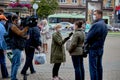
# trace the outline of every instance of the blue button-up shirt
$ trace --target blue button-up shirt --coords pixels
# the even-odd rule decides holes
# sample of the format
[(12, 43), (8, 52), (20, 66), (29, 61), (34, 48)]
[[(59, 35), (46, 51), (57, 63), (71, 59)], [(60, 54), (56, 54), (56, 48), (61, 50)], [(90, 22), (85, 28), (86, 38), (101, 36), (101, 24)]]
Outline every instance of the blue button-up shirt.
[(7, 45), (5, 41), (4, 36), (6, 34), (6, 30), (3, 24), (2, 23), (1, 21), (0, 23), (0, 49), (5, 50), (7, 47)]

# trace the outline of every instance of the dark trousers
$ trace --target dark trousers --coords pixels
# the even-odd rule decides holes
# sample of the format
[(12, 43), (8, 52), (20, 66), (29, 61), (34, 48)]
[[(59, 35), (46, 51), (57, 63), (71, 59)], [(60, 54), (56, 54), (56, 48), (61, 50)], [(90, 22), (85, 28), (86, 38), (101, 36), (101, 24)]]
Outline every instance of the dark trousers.
[(55, 63), (53, 67), (53, 72), (52, 70), (53, 77), (59, 76), (58, 75), (58, 74), (61, 63)]
[(4, 78), (8, 77), (8, 73), (6, 65), (4, 52), (3, 50), (0, 50), (0, 64), (1, 70), (2, 78)]
[(91, 80), (102, 80), (103, 74), (102, 61), (103, 49), (100, 49), (96, 50), (90, 50), (89, 53), (89, 64), (90, 74)]
[(76, 56), (71, 56), (72, 58), (72, 60), (75, 72), (75, 80), (84, 80), (84, 70), (83, 57), (78, 55)]
[(33, 65), (32, 61), (33, 62), (34, 53), (35, 49), (34, 48), (30, 48), (29, 46), (29, 48), (25, 48), (26, 60), (25, 64), (21, 72), (22, 74), (26, 74), (26, 72), (28, 69), (29, 67), (31, 72), (31, 73), (35, 72)]

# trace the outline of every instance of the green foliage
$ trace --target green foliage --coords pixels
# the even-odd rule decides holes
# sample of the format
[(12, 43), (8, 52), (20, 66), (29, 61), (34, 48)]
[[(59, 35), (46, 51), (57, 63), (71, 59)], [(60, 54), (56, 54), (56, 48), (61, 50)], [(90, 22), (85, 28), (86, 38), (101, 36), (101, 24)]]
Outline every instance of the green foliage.
[(58, 8), (58, 1), (56, 0), (39, 0), (41, 1), (36, 3), (40, 6), (39, 7), (37, 10), (37, 13), (40, 18), (47, 18), (48, 15), (55, 13), (55, 12)]

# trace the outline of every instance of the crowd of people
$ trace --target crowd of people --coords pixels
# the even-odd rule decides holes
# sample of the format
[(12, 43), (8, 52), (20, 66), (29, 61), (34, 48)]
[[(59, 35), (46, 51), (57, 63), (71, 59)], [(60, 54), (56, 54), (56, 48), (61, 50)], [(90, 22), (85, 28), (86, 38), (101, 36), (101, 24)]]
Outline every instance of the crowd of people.
[[(83, 21), (75, 21), (74, 24), (74, 31), (70, 33), (69, 34), (68, 36), (63, 39), (63, 37), (61, 33), (62, 27), (62, 25), (60, 24), (56, 24), (56, 26), (54, 28), (55, 31), (54, 32), (52, 35), (51, 40), (52, 38), (50, 57), (50, 63), (53, 64), (54, 64), (52, 71), (52, 80), (64, 80), (60, 77), (59, 76), (59, 71), (60, 67), (63, 62), (66, 62), (66, 56), (64, 44), (71, 38), (70, 45), (68, 49), (69, 54), (70, 54), (74, 69), (75, 76), (75, 80), (85, 80), (84, 63), (83, 59), (85, 56), (83, 55), (89, 55), (89, 61), (90, 79), (93, 80), (103, 80), (103, 76), (102, 59), (103, 54), (104, 50), (104, 44), (107, 34), (107, 27), (103, 19), (102, 18), (103, 14), (101, 10), (95, 10), (94, 13), (95, 19), (93, 24), (92, 22), (91, 26), (88, 20), (86, 23), (86, 28), (84, 32), (83, 27)], [(25, 50), (26, 60), (22, 70), (21, 69), (21, 74), (24, 76), (28, 76), (27, 71), (29, 67), (30, 69), (31, 74), (32, 74), (36, 73), (33, 63), (33, 59), (35, 51), (35, 49), (43, 53), (48, 53), (48, 47), (47, 42), (48, 38), (46, 36), (49, 32), (49, 27), (46, 19), (42, 20), (39, 24), (33, 24), (35, 25), (31, 27), (27, 25), (24, 27), (19, 24), (20, 23), (20, 19), (18, 15), (12, 15), (11, 20), (12, 22), (9, 29), (9, 33), (11, 34), (11, 44), (10, 48), (12, 51), (13, 56), (12, 58), (11, 73), (11, 77), (8, 73), (6, 65), (5, 53), (7, 49), (7, 44), (5, 41), (5, 37), (4, 37), (7, 32), (5, 25), (8, 20), (4, 15), (4, 10), (2, 9), (0, 9), (0, 64), (1, 68), (2, 78), (11, 78), (11, 80), (18, 80), (17, 75), (18, 71), (21, 61), (21, 53), (24, 49)], [(84, 50), (82, 49), (88, 49), (88, 52), (84, 52)]]

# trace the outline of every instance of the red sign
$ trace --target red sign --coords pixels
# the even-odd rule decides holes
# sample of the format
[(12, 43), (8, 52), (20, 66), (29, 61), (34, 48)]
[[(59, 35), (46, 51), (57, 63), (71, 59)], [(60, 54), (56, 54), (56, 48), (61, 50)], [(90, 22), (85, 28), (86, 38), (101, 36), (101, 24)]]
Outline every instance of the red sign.
[(120, 6), (116, 6), (115, 10), (118, 10), (116, 11), (120, 10)]

